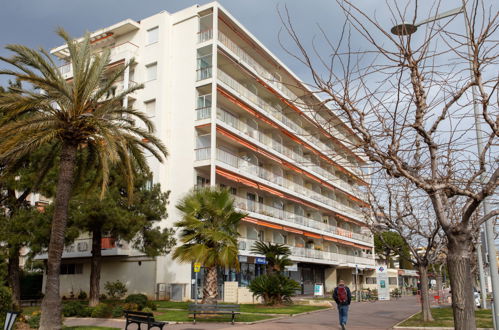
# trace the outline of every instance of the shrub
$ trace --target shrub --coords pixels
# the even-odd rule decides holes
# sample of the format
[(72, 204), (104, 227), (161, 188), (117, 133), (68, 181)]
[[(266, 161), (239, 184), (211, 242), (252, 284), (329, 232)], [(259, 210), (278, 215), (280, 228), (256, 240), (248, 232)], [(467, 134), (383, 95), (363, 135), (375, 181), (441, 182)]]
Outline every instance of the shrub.
[(107, 293), (111, 299), (119, 299), (123, 298), (126, 294), (127, 293), (127, 289), (125, 284), (119, 280), (118, 280), (114, 282), (109, 282), (108, 280), (105, 284), (105, 289)]
[(151, 313), (153, 312), (152, 309), (151, 309), (147, 307), (145, 307), (142, 311), (142, 312)]
[(33, 313), (28, 319), (27, 317), (27, 322), (31, 329), (32, 328), (39, 329), (40, 317), (40, 312), (35, 312), (37, 313)]
[(78, 316), (81, 311), (84, 307), (84, 306), (81, 302), (77, 301), (71, 301), (63, 304), (62, 309), (63, 316), (68, 317), (74, 316)]
[(101, 303), (94, 307), (92, 312), (91, 315), (92, 318), (107, 318), (111, 316), (112, 314), (112, 307), (106, 304)]
[(82, 306), (81, 310), (78, 312), (77, 316), (82, 317), (91, 317), (92, 313), (94, 308), (89, 306)]
[(252, 295), (263, 299), (265, 304), (272, 305), (287, 303), (292, 303), (291, 298), (301, 287), (299, 283), (280, 274), (276, 273), (277, 274), (263, 275), (258, 277), (251, 281), (248, 288), (254, 294)]
[(131, 294), (133, 295), (129, 295), (125, 300), (126, 303), (133, 303), (137, 305), (139, 310), (141, 310), (147, 306), (148, 299), (146, 295), (142, 294)]
[(124, 310), (137, 311), (139, 310), (139, 306), (137, 304), (133, 303), (125, 303), (123, 306), (123, 308)]
[(99, 300), (106, 300), (107, 299), (107, 295), (105, 294), (100, 294), (99, 298), (101, 299)]
[(12, 310), (13, 306), (12, 298), (12, 294), (10, 288), (2, 286), (0, 286), (0, 319), (4, 318), (6, 314), (6, 312)]
[(146, 304), (146, 307), (154, 311), (158, 310), (157, 309), (157, 307), (156, 303), (152, 302), (154, 301), (149, 301), (149, 299)]
[(112, 315), (110, 315), (114, 318), (118, 318), (122, 316), (123, 316), (124, 312), (124, 307), (119, 305), (115, 306), (114, 307), (112, 310)]
[(78, 295), (77, 299), (82, 300), (86, 300), (88, 297), (86, 292), (82, 290), (81, 289)]

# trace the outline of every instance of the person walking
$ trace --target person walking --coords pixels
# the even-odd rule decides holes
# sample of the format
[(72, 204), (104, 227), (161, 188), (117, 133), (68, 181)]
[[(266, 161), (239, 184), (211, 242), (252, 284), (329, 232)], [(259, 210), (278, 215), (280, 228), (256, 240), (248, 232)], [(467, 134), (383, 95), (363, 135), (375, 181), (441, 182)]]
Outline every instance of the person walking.
[(334, 290), (333, 294), (333, 298), (337, 304), (338, 308), (339, 316), (339, 322), (342, 330), (344, 330), (348, 320), (348, 312), (349, 306), (351, 302), (351, 292), (349, 288), (345, 284), (343, 280), (340, 280), (338, 286)]

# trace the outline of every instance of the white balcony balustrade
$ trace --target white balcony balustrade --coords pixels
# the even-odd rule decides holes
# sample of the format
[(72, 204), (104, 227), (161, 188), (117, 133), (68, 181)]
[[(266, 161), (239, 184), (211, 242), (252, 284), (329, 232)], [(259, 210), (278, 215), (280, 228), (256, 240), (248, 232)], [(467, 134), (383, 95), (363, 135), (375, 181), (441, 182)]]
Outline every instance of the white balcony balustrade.
[(365, 242), (372, 243), (372, 237), (358, 233), (353, 232), (330, 224), (301, 215), (261, 203), (249, 200), (239, 196), (235, 196), (235, 203), (236, 207), (244, 211), (247, 211), (274, 218), (295, 224), (323, 231), (345, 237), (354, 239)]
[[(364, 221), (364, 216), (362, 212), (343, 204), (331, 198), (321, 194), (306, 187), (274, 173), (269, 170), (252, 163), (248, 160), (238, 156), (226, 150), (217, 148), (216, 153), (216, 158), (217, 160), (245, 173), (258, 177), (266, 181), (272, 185), (275, 184), (280, 186), (288, 190), (292, 190), (297, 197), (307, 197), (316, 200), (338, 212), (339, 211), (346, 216), (354, 218), (359, 221)], [(196, 160), (199, 161), (209, 159), (211, 147), (206, 148), (199, 148), (195, 150), (196, 154)]]
[[(283, 114), (282, 111), (272, 106), (263, 99), (256, 95), (236, 80), (222, 70), (218, 69), (217, 78), (224, 84), (231, 88), (236, 93), (233, 93), (251, 104), (255, 105), (268, 116), (279, 123), (293, 133), (306, 141), (316, 149), (324, 153), (329, 157), (333, 154), (337, 154), (333, 149), (318, 139), (312, 134)], [(347, 160), (337, 155), (334, 160), (341, 166), (358, 175), (364, 175), (361, 169), (354, 166)]]
[(243, 62), (255, 70), (257, 74), (263, 78), (266, 82), (279, 91), (289, 100), (304, 111), (311, 120), (317, 122), (321, 127), (325, 127), (337, 138), (348, 145), (354, 144), (354, 140), (353, 137), (344, 133), (328, 122), (322, 117), (317, 115), (317, 112), (308, 106), (298, 98), (298, 96), (285, 86), (275, 74), (272, 74), (255, 60), (246, 52), (222, 32), (219, 31), (218, 36), (218, 40)]
[[(375, 259), (366, 255), (362, 256), (358, 256), (326, 251), (320, 250), (322, 249), (308, 248), (288, 245), (291, 251), (291, 259), (300, 258), (314, 259), (317, 261), (321, 261), (336, 264), (354, 264), (370, 266), (375, 266)], [(251, 250), (257, 240), (245, 238), (238, 238), (240, 253), (251, 254)]]

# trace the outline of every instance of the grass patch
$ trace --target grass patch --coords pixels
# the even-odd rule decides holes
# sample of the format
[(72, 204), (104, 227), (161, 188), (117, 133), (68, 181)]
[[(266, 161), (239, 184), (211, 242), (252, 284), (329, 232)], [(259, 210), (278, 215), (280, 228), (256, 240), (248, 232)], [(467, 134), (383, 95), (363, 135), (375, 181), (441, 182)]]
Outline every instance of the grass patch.
[(158, 308), (162, 308), (179, 309), (187, 310), (188, 309), (188, 305), (192, 303), (190, 302), (184, 302), (164, 301), (154, 301), (156, 304)]
[[(169, 310), (155, 313), (155, 319), (161, 321), (186, 322), (192, 322), (193, 318), (188, 315), (188, 311), (184, 310), (179, 311)], [(241, 314), (240, 315), (236, 315), (235, 320), (237, 322), (251, 322), (268, 319), (272, 318), (272, 316), (265, 315)], [(197, 316), (196, 321), (199, 322), (231, 322), (231, 316), (219, 315), (221, 316), (210, 316), (209, 318), (205, 318)]]
[[(276, 306), (276, 307), (259, 304), (241, 304), (241, 313), (273, 314), (295, 314), (312, 311), (324, 309), (329, 308), (324, 306), (303, 305), (297, 304), (286, 306)], [(173, 309), (188, 310), (188, 305), (192, 302), (183, 302), (161, 301), (155, 301), (158, 307), (164, 309)]]
[[(453, 312), (451, 307), (446, 307), (444, 308), (432, 308), (431, 310), (434, 320), (433, 322), (423, 322), (421, 312), (415, 315), (409, 319), (400, 324), (400, 326), (415, 327), (421, 326), (426, 327), (453, 327), (454, 323), (453, 318)], [(492, 315), (491, 310), (477, 310), (475, 313), (476, 319), (476, 323), (477, 327), (482, 328), (492, 328), (493, 326)]]

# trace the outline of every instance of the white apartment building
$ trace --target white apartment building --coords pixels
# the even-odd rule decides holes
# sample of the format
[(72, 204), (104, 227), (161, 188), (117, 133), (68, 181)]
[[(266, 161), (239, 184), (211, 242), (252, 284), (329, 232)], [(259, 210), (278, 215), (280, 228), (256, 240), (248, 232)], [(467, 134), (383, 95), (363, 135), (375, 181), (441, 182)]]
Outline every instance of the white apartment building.
[[(123, 102), (147, 113), (155, 122), (158, 137), (166, 144), (170, 155), (163, 165), (151, 159), (155, 182), (159, 182), (164, 190), (170, 190), (169, 217), (161, 222), (161, 226), (171, 226), (181, 217), (175, 206), (179, 199), (196, 185), (228, 186), (234, 195), (237, 207), (248, 214), (240, 226), (240, 272), (221, 270), (220, 285), (227, 281), (237, 282), (242, 288), (263, 271), (262, 259), (249, 251), (256, 240), (287, 244), (291, 248), (294, 264), (286, 273), (302, 284), (302, 294), (312, 294), (315, 284), (321, 283), (330, 292), (340, 278), (352, 283), (356, 265), (359, 270), (374, 268), (373, 240), (366, 227), (360, 208), (368, 205), (362, 188), (368, 181), (361, 168), (366, 161), (351, 149), (356, 138), (347, 127), (328, 109), (312, 110), (313, 104), (319, 101), (311, 97), (298, 78), (217, 2), (200, 6), (193, 6), (175, 13), (162, 12), (139, 21), (129, 19), (92, 33), (94, 51), (111, 48), (109, 71), (134, 59), (134, 63), (125, 73), (118, 90), (142, 82), (145, 88), (132, 94)], [(172, 261), (170, 256), (148, 258), (119, 240), (107, 238), (103, 246), (104, 264), (102, 268), (101, 284), (118, 279), (127, 283), (130, 292), (140, 292), (160, 298), (169, 287), (174, 299), (190, 299), (194, 297), (192, 265)], [(83, 237), (65, 249), (62, 272), (60, 293), (67, 296), (80, 290), (88, 291), (91, 243), (89, 238)], [(53, 54), (65, 61), (68, 54), (65, 45), (52, 50)], [(60, 67), (66, 77), (71, 78), (71, 65)]]

